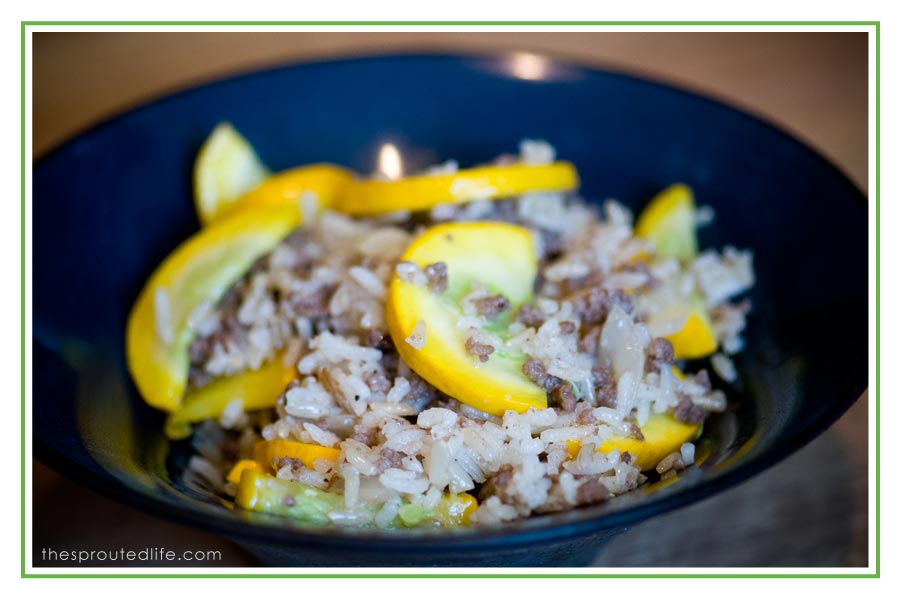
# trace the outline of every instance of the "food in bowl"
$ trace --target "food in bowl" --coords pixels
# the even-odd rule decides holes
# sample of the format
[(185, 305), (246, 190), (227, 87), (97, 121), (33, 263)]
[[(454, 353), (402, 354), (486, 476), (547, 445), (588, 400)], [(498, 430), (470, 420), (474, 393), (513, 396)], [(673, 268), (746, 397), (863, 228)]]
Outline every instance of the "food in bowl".
[(740, 351), (749, 303), (739, 297), (754, 285), (752, 253), (731, 248), (699, 251), (695, 229), (711, 218), (709, 209), (696, 207), (690, 187), (676, 183), (653, 197), (634, 222), (628, 208), (610, 199), (599, 209), (578, 197), (578, 173), (545, 142), (524, 140), (517, 155), (501, 155), (491, 164), (462, 170), (452, 161), (404, 179), (389, 148), (379, 174), (367, 179), (334, 165), (310, 165), (271, 175), (247, 141), (227, 123), (215, 128), (195, 164), (195, 197), (202, 229), (174, 251), (152, 275), (129, 317), (127, 342), (129, 369), (145, 401), (168, 413), (165, 433), (172, 439), (189, 438), (196, 450), (185, 475), (187, 483), (233, 499), (235, 507), (282, 515), (304, 523), (380, 528), (480, 526), (598, 503), (636, 489), (650, 478), (667, 478), (701, 459), (694, 446), (708, 414), (726, 410), (727, 398), (705, 368), (687, 369), (705, 359), (723, 381), (737, 377), (730, 356)]

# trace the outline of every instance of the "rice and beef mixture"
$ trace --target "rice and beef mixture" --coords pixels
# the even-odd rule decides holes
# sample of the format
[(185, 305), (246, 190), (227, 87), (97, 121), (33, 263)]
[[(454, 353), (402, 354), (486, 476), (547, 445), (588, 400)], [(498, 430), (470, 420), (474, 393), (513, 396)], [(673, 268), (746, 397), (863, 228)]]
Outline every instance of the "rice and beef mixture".
[[(479, 501), (470, 523), (489, 524), (601, 502), (634, 489), (646, 480), (641, 468), (668, 476), (694, 462), (694, 444), (686, 443), (652, 465), (637, 465), (629, 452), (596, 450), (613, 437), (643, 440), (642, 429), (654, 415), (666, 414), (683, 423), (701, 424), (708, 414), (726, 410), (726, 394), (712, 387), (709, 372), (681, 373), (677, 366), (666, 315), (674, 297), (702, 303), (707, 308), (719, 351), (710, 363), (725, 381), (737, 376), (729, 356), (740, 351), (749, 303), (735, 299), (753, 285), (752, 255), (732, 248), (702, 251), (692, 262), (657, 258), (648, 242), (634, 235), (632, 213), (612, 199), (596, 207), (569, 193), (532, 193), (512, 198), (437, 206), (428, 212), (391, 214), (373, 218), (354, 218), (327, 210), (308, 220), (232, 287), (218, 304), (195, 318), (197, 335), (190, 348), (190, 387), (200, 387), (220, 376), (256, 369), (273, 360), (296, 366), (296, 376), (279, 397), (276, 409), (246, 415), (239, 397), (230, 404), (218, 422), (208, 421), (196, 429), (188, 480), (231, 495), (236, 487), (224, 478), (236, 461), (253, 457), (253, 445), (260, 440), (291, 440), (335, 449), (336, 460), (318, 458), (310, 467), (290, 457), (276, 461), (275, 476), (342, 496), (344, 504), (327, 513), (332, 524), (387, 527), (407, 505), (432, 510), (446, 494), (471, 494)], [(448, 266), (439, 260), (422, 266), (399, 260), (409, 244), (435, 223), (500, 220), (530, 229), (539, 264), (532, 301), (516, 307), (487, 283), (474, 281), (459, 301), (458, 329), (473, 364), (489, 364), (502, 355), (522, 356), (522, 373), (547, 393), (547, 409), (491, 415), (448, 397), (412, 370), (400, 356), (399, 345), (422, 348), (430, 333), (426, 318), (407, 339), (391, 339), (385, 315), (386, 295), (394, 275), (439, 295), (447, 288)], [(552, 147), (532, 144), (523, 148), (526, 160), (553, 160)]]

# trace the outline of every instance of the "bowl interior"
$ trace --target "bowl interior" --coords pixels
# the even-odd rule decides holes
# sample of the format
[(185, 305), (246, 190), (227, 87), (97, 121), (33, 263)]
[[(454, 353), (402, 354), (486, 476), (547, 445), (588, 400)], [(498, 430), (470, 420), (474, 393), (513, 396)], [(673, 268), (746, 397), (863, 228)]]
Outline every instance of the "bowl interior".
[[(219, 82), (165, 98), (95, 127), (37, 162), (33, 186), (33, 345), (34, 435), (39, 456), (69, 474), (151, 510), (239, 537), (274, 540), (286, 544), (352, 544), (361, 537), (374, 544), (517, 544), (623, 525), (709, 494), (769, 466), (825, 429), (867, 386), (867, 230), (865, 198), (839, 171), (806, 147), (776, 129), (731, 108), (673, 88), (609, 72), (552, 64), (541, 81), (517, 78), (510, 57), (401, 56), (358, 59), (281, 68)], [(150, 272), (172, 248), (198, 228), (191, 197), (191, 167), (199, 146), (215, 124), (227, 119), (246, 135), (273, 170), (310, 162), (332, 162), (370, 173), (382, 142), (398, 144), (408, 171), (454, 157), (462, 166), (487, 161), (499, 153), (514, 151), (522, 138), (545, 138), (580, 169), (583, 196), (596, 201), (614, 197), (639, 210), (656, 191), (677, 180), (693, 185), (699, 202), (715, 209), (716, 222), (701, 232), (702, 246), (752, 248), (757, 275), (745, 350), (736, 360), (740, 378), (735, 387), (716, 382), (728, 392), (732, 409), (708, 425), (702, 443), (707, 460), (670, 485), (641, 490), (609, 504), (516, 523), (502, 530), (448, 535), (347, 532), (339, 536), (315, 529), (288, 527), (279, 519), (229, 510), (221, 501), (185, 489), (178, 476), (185, 457), (184, 445), (170, 445), (162, 436), (162, 415), (144, 405), (125, 371), (124, 324), (131, 305)]]

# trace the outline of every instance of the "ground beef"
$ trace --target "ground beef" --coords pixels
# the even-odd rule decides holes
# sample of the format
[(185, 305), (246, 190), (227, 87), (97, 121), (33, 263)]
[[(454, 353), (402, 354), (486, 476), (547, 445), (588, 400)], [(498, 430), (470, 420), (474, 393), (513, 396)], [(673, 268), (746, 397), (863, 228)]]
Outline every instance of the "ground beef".
[(604, 485), (595, 479), (589, 479), (582, 484), (576, 492), (575, 501), (576, 505), (582, 505), (593, 504), (606, 501), (610, 498), (610, 492)]
[(591, 267), (586, 275), (578, 277), (567, 279), (562, 283), (562, 291), (564, 295), (573, 295), (579, 292), (594, 288), (598, 288), (605, 277), (605, 273), (600, 269)]
[(508, 298), (501, 294), (479, 298), (473, 301), (479, 315), (482, 315), (490, 318), (494, 317), (511, 308), (511, 303)]
[(673, 415), (676, 420), (681, 422), (693, 424), (702, 424), (706, 416), (706, 412), (694, 404), (688, 396), (679, 393), (679, 402), (674, 411)]
[(490, 478), (483, 484), (479, 493), (479, 499), (483, 501), (492, 496), (497, 496), (503, 503), (508, 503), (512, 500), (511, 495), (508, 489), (512, 481), (514, 473), (514, 468), (510, 465), (502, 465), (495, 476)]
[(387, 393), (392, 387), (391, 381), (384, 375), (374, 370), (373, 372), (368, 374), (363, 378), (366, 384), (373, 393)]
[(417, 413), (421, 411), (438, 397), (437, 390), (426, 381), (414, 373), (410, 373), (407, 378), (411, 386), (410, 391), (403, 397), (402, 401), (407, 404), (411, 405)]
[(630, 432), (629, 436), (639, 441), (644, 441), (644, 436), (639, 426), (634, 423), (627, 425)]
[(376, 441), (377, 437), (377, 433), (375, 429), (365, 426), (361, 423), (354, 424), (352, 439), (356, 440), (371, 447)]
[(561, 321), (559, 323), (560, 333), (563, 335), (568, 335), (575, 332), (577, 328), (575, 324), (571, 321)]
[(561, 408), (564, 412), (568, 413), (574, 411), (576, 406), (577, 401), (572, 384), (567, 382), (557, 386), (550, 392), (549, 397), (550, 402), (549, 405)]
[[(219, 328), (208, 336), (195, 338), (189, 346), (188, 350), (190, 365), (201, 371), (212, 356), (216, 345), (224, 347), (230, 344), (240, 345), (246, 337), (246, 328), (238, 321), (236, 311), (223, 313)], [(198, 382), (203, 379), (198, 372), (195, 378)]]
[(242, 278), (226, 291), (220, 299), (215, 308), (223, 314), (236, 314), (243, 301), (244, 294), (243, 290), (246, 283), (246, 279)]
[(628, 313), (632, 313), (634, 309), (634, 300), (630, 295), (621, 290), (614, 290), (610, 292), (600, 286), (592, 286), (569, 295), (565, 299), (571, 301), (576, 312), (583, 324), (602, 324), (615, 304)]
[(658, 337), (651, 340), (647, 352), (647, 359), (645, 362), (645, 373), (655, 372), (658, 373), (663, 365), (670, 364), (674, 361), (674, 349), (672, 344), (667, 338)]
[(372, 329), (367, 332), (363, 344), (366, 346), (378, 349), (387, 352), (392, 352), (395, 348), (392, 339), (389, 334), (376, 329)]
[(287, 296), (285, 303), (288, 308), (293, 312), (294, 316), (310, 318), (319, 318), (328, 316), (328, 306), (336, 286), (332, 285), (323, 285), (313, 292), (306, 294), (293, 293)]
[(469, 354), (477, 357), (480, 362), (486, 362), (495, 349), (492, 345), (477, 342), (474, 336), (467, 339), (465, 345), (466, 349)]
[(539, 360), (532, 358), (528, 358), (523, 365), (523, 373), (535, 383), (546, 391), (549, 392), (556, 388), (562, 384), (562, 380), (554, 376), (549, 374), (543, 364)]
[(214, 376), (201, 368), (192, 364), (189, 368), (188, 379), (188, 387), (191, 389), (195, 389), (203, 387), (207, 385), (213, 381)]
[(587, 330), (587, 331), (581, 338), (578, 343), (578, 348), (580, 352), (592, 354), (596, 354), (597, 352), (601, 337), (602, 331), (602, 326), (596, 325)]
[(583, 481), (575, 493), (574, 501), (568, 501), (558, 481), (553, 481), (548, 491), (546, 501), (533, 511), (537, 514), (544, 514), (564, 511), (574, 507), (600, 503), (609, 499), (611, 495), (607, 488), (594, 477)]
[(447, 272), (447, 265), (443, 262), (438, 262), (427, 265), (424, 270), (425, 274), (428, 279), (428, 287), (435, 293), (443, 293), (447, 288), (448, 277)]
[(599, 422), (598, 418), (594, 415), (593, 410), (584, 410), (577, 415), (576, 422), (580, 425), (590, 425), (595, 424)]
[(290, 468), (292, 474), (296, 475), (300, 473), (304, 465), (300, 459), (289, 457), (281, 457), (274, 460), (276, 472), (286, 467)]
[(539, 328), (546, 319), (546, 316), (540, 308), (530, 304), (523, 304), (519, 309), (516, 315), (516, 320), (530, 327)]
[(381, 448), (378, 459), (374, 462), (377, 473), (381, 473), (390, 468), (400, 468), (402, 465), (402, 460), (405, 456), (402, 452), (388, 448)]
[(295, 260), (292, 270), (297, 275), (302, 278), (307, 278), (311, 273), (316, 264), (320, 260), (315, 244), (311, 242), (309, 232), (302, 229), (297, 229), (284, 239), (283, 245), (287, 247), (294, 252)]
[(623, 295), (620, 291), (616, 291), (611, 294), (606, 290), (598, 286), (594, 286), (579, 291), (567, 297), (566, 300), (570, 301), (577, 316), (583, 324), (599, 324), (604, 322), (613, 304), (618, 303), (616, 294)]
[(616, 382), (611, 372), (607, 369), (596, 367), (591, 370), (591, 376), (594, 389), (595, 405), (604, 407), (615, 408), (616, 404)]
[(205, 337), (203, 338), (196, 338), (190, 345), (188, 349), (190, 364), (195, 365), (202, 365), (207, 361), (212, 352), (212, 342), (211, 337)]

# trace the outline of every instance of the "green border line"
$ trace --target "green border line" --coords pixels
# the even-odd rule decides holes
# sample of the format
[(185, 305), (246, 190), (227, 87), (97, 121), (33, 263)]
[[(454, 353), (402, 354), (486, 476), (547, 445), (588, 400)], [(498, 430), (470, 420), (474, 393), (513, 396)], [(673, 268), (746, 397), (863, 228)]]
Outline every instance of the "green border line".
[[(616, 579), (880, 579), (880, 251), (880, 21), (21, 21), (21, 291), (21, 537), (21, 579), (284, 579), (288, 578), (317, 579)], [(25, 55), (28, 27), (49, 26), (171, 26), (496, 26), (686, 26), (875, 26), (875, 263), (876, 267), (875, 362), (875, 572), (858, 574), (808, 573), (737, 574), (733, 573), (563, 573), (557, 574), (461, 573), (334, 573), (220, 573), (124, 573), (87, 574), (27, 573), (25, 551), (25, 469), (26, 352), (25, 333), (26, 170), (25, 141), (26, 128)]]

